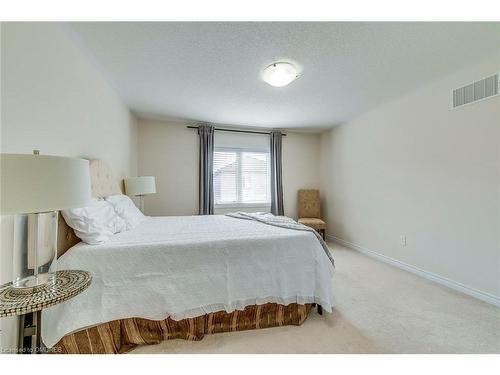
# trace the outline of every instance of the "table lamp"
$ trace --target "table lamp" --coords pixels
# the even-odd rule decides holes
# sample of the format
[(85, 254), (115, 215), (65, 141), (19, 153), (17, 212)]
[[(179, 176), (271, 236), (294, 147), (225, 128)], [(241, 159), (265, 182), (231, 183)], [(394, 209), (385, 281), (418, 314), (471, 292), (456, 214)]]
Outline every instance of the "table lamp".
[(27, 214), (27, 220), (21, 221), (15, 220), (14, 229), (14, 264), (13, 287), (18, 288), (37, 288), (54, 282), (57, 268), (57, 226), (58, 210), (88, 206), (91, 201), (89, 162), (83, 159), (55, 156), (41, 155), (35, 150), (33, 155), (0, 153), (0, 215), (6, 215)]
[(155, 176), (141, 176), (125, 179), (125, 191), (127, 195), (132, 196), (138, 196), (140, 199), (140, 208), (143, 213), (144, 211), (144, 196), (147, 195), (156, 193)]

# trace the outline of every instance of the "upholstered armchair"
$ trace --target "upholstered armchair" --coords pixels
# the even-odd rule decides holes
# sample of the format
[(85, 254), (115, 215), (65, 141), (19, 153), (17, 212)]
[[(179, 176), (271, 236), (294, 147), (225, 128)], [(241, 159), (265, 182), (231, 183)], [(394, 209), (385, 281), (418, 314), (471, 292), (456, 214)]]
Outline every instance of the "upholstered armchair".
[(325, 240), (325, 234), (326, 224), (321, 218), (320, 201), (320, 197), (319, 190), (309, 189), (303, 189), (298, 191), (298, 215), (299, 217), (298, 222), (302, 224), (310, 227), (314, 229), (320, 233)]

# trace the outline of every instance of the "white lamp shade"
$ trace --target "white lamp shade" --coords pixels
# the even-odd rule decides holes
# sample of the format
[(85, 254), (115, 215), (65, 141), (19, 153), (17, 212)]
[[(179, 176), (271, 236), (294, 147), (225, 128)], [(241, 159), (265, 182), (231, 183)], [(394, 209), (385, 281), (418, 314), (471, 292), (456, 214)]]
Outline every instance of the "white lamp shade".
[(56, 156), (21, 154), (0, 154), (1, 177), (0, 182), (0, 211), (2, 215), (36, 213), (88, 206), (91, 201), (89, 162), (83, 159)]
[(125, 179), (125, 190), (127, 195), (131, 196), (146, 195), (156, 193), (155, 176), (141, 176)]
[(298, 72), (296, 67), (294, 64), (287, 62), (277, 62), (268, 66), (263, 70), (262, 75), (263, 80), (270, 85), (276, 87), (282, 87), (287, 85), (294, 81), (298, 76)]

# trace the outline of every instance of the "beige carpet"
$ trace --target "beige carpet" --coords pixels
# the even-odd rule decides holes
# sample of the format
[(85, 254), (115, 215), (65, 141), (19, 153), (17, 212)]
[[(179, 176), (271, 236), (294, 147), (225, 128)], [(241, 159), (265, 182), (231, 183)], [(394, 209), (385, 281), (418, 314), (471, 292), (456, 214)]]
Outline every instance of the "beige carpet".
[(424, 279), (335, 244), (329, 244), (336, 261), (337, 270), (335, 280), (337, 295), (337, 305), (333, 313), (320, 316), (314, 311), (301, 327), (292, 326), (222, 334), (208, 335), (200, 342), (177, 340), (165, 341), (158, 345), (138, 347), (132, 353), (500, 353), (500, 309)]

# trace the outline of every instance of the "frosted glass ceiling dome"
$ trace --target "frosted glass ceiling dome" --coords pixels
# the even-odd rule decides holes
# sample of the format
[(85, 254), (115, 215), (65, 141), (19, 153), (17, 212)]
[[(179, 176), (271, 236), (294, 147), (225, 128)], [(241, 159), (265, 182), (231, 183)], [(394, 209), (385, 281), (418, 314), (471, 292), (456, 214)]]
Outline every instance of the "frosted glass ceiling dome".
[(289, 62), (276, 62), (271, 64), (264, 69), (262, 73), (262, 79), (267, 83), (272, 86), (277, 87), (282, 87), (287, 85), (294, 81), (294, 80), (299, 77), (297, 67), (293, 64)]

